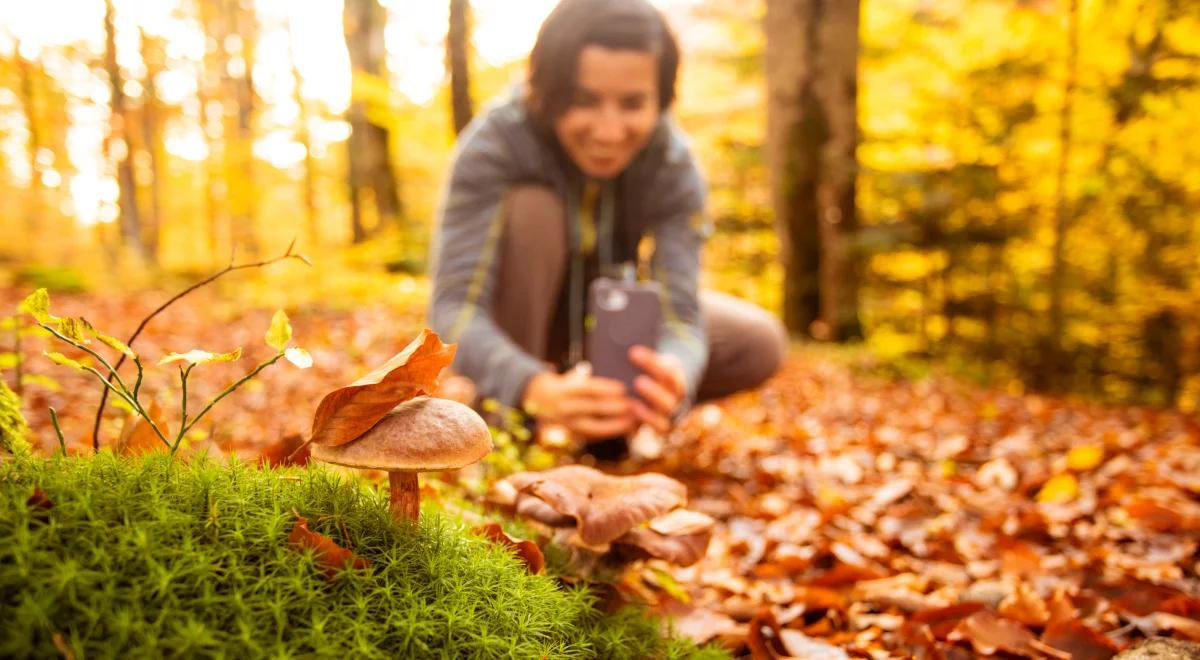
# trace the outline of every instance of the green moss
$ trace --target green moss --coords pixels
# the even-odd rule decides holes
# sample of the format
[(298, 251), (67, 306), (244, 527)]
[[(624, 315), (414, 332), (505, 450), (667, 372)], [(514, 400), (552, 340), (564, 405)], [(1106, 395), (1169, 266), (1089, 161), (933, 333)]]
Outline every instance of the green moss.
[[(468, 535), (460, 524), (427, 510), (418, 529), (401, 525), (391, 519), (381, 492), (322, 469), (261, 470), (238, 465), (227, 467), (200, 458), (188, 466), (157, 455), (133, 461), (103, 454), (90, 458), (16, 459), (0, 466), (0, 572), (0, 657), (57, 657), (55, 634), (80, 657), (228, 656), (233, 657), (493, 657), (608, 658), (683, 657), (698, 651), (689, 645), (659, 638), (657, 621), (635, 610), (602, 617), (587, 589), (562, 587), (554, 578), (530, 575), (508, 552)], [(310, 520), (310, 526), (373, 562), (370, 570), (344, 570), (327, 582), (308, 554), (289, 548), (287, 538), (295, 519), (293, 509)], [(30, 508), (26, 502), (36, 485), (54, 502), (49, 512)]]
[(4, 381), (0, 379), (0, 450), (6, 451), (10, 453), (18, 453), (28, 449), (28, 436), (29, 430), (21, 411), (21, 402), (17, 395), (6, 385)]

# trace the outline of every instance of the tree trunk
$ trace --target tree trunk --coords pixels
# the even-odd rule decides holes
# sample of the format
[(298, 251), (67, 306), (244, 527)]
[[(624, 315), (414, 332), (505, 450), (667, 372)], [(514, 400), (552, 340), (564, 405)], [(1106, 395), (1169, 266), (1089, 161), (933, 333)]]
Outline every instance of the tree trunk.
[(449, 23), (447, 38), (447, 68), (450, 72), (451, 104), (455, 135), (459, 134), (471, 120), (473, 115), (473, 105), (469, 82), (470, 7), (468, 0), (450, 0)]
[(304, 149), (303, 189), (306, 214), (306, 224), (309, 236), (310, 245), (315, 248), (320, 243), (319, 213), (316, 195), (316, 162), (312, 154), (312, 142), (309, 127), (309, 115), (308, 106), (301, 90), (302, 80), (297, 63), (298, 48), (289, 10), (287, 28), (289, 43), (291, 70), (293, 81), (293, 98), (297, 104), (299, 113), (298, 118), (299, 126), (297, 137)]
[(157, 264), (160, 252), (160, 239), (162, 227), (162, 197), (163, 173), (161, 165), (164, 152), (161, 110), (157, 96), (156, 75), (165, 69), (165, 55), (163, 44), (141, 30), (142, 57), (146, 67), (146, 80), (141, 119), (144, 145), (149, 157), (151, 179), (149, 183), (150, 191), (150, 214), (143, 222), (144, 236), (150, 259)]
[(1075, 96), (1079, 42), (1079, 0), (1069, 0), (1067, 67), (1063, 90), (1063, 102), (1059, 114), (1059, 157), (1055, 179), (1056, 201), (1055, 207), (1051, 273), (1049, 290), (1050, 298), (1049, 320), (1050, 326), (1045, 347), (1046, 361), (1036, 380), (1036, 384), (1042, 387), (1061, 387), (1060, 380), (1066, 369), (1064, 334), (1065, 330), (1063, 303), (1066, 273), (1065, 252), (1065, 242), (1071, 216), (1066, 184), (1072, 145), (1071, 115)]
[(111, 110), (110, 131), (106, 141), (106, 151), (116, 162), (119, 193), (119, 233), (122, 246), (141, 261), (145, 261), (147, 254), (140, 230), (140, 221), (136, 199), (136, 184), (132, 162), (132, 146), (128, 136), (129, 122), (126, 97), (123, 88), (124, 82), (117, 62), (116, 51), (113, 0), (105, 0), (104, 26), (105, 30), (105, 65), (111, 88)]
[(854, 243), (857, 227), (855, 196), (857, 129), (857, 66), (859, 3), (855, 0), (768, 0), (765, 24), (768, 95), (768, 152), (774, 208), (780, 231), (785, 272), (784, 321), (793, 335), (809, 334), (815, 337), (842, 340), (862, 336), (857, 307), (859, 271)]
[(20, 101), (25, 114), (29, 133), (28, 151), (30, 174), (30, 196), (25, 210), (27, 237), (30, 245), (40, 246), (40, 223), (44, 220), (45, 206), (45, 192), (41, 177), (41, 167), (38, 162), (38, 154), (44, 145), (38, 109), (38, 97), (34, 78), (33, 63), (25, 59), (21, 54), (21, 45), (19, 41), (13, 45), (19, 78)]
[(252, 8), (248, 8), (237, 0), (226, 0), (223, 18), (232, 29), (227, 31), (222, 41), (225, 47), (225, 93), (235, 98), (236, 112), (226, 118), (224, 135), (226, 162), (226, 191), (230, 215), (229, 235), (235, 248), (244, 249), (250, 257), (258, 256), (260, 250), (256, 228), (256, 205), (259, 194), (256, 183), (257, 175), (253, 153), (254, 123), (258, 101), (253, 81), (254, 58), (257, 39), (257, 20)]
[[(353, 242), (357, 243), (366, 239), (368, 231), (364, 205), (372, 202), (377, 215), (377, 226), (400, 223), (401, 207), (398, 186), (390, 153), (388, 128), (368, 111), (368, 101), (354, 93), (347, 116), (352, 132), (348, 142), (349, 184), (352, 213)], [(373, 89), (387, 89), (386, 51), (384, 46), (385, 10), (376, 0), (344, 0), (344, 34), (352, 69), (353, 76), (371, 80)]]

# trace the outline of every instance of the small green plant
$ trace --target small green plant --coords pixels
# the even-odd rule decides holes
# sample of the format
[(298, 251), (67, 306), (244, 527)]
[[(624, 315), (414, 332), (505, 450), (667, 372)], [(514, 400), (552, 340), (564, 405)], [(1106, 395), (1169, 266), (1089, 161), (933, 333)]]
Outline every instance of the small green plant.
[[(100, 368), (57, 352), (45, 352), (46, 356), (57, 364), (91, 374), (146, 424), (172, 455), (178, 450), (187, 434), (218, 402), (282, 358), (303, 369), (312, 365), (312, 359), (304, 349), (286, 346), (292, 339), (292, 328), (283, 310), (276, 311), (265, 337), (266, 343), (277, 351), (274, 356), (259, 364), (239, 379), (229, 385), (208, 402), (198, 413), (189, 414), (187, 396), (188, 380), (193, 369), (199, 365), (212, 362), (232, 362), (241, 358), (241, 347), (229, 353), (213, 353), (198, 349), (182, 353), (172, 353), (159, 360), (158, 365), (180, 362), (179, 369), (180, 390), (178, 431), (171, 438), (164, 423), (152, 414), (142, 396), (144, 369), (141, 357), (123, 342), (96, 329), (83, 317), (55, 317), (50, 312), (50, 299), (46, 289), (38, 289), (21, 303), (19, 310), (32, 315), (37, 325), (56, 338), (90, 357)], [(136, 378), (131, 386), (99, 351), (91, 346), (93, 339), (131, 360), (135, 364)], [(57, 425), (55, 410), (50, 411), (62, 445), (62, 434)]]

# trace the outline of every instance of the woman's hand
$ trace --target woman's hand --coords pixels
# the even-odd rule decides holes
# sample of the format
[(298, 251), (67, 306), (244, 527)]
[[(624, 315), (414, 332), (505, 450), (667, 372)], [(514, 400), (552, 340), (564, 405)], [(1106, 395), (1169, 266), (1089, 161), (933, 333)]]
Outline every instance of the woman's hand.
[(589, 367), (584, 363), (562, 374), (543, 372), (535, 375), (526, 386), (523, 407), (538, 420), (561, 424), (573, 434), (588, 439), (602, 439), (632, 433), (639, 422), (633, 410), (636, 403), (627, 396), (625, 387), (620, 381), (592, 376)]
[(675, 356), (662, 354), (644, 346), (632, 346), (628, 355), (632, 364), (645, 372), (635, 378), (634, 386), (641, 399), (635, 399), (631, 401), (633, 412), (638, 421), (648, 424), (652, 428), (663, 435), (671, 429), (674, 414), (683, 400), (686, 393), (684, 370), (681, 363)]

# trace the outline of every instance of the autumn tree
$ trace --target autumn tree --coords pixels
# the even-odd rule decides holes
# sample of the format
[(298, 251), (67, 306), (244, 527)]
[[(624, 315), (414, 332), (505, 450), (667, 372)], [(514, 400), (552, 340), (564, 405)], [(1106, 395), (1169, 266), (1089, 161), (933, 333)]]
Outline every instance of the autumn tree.
[(469, 68), (470, 22), (470, 9), (469, 0), (450, 0), (449, 10), (449, 24), (446, 42), (446, 51), (447, 68), (450, 74), (451, 108), (454, 130), (456, 135), (462, 131), (470, 121), (473, 115), (473, 103), (470, 88)]
[(823, 0), (768, 0), (765, 22), (768, 101), (768, 157), (771, 169), (772, 198), (780, 234), (782, 259), (785, 267), (784, 320), (793, 335), (808, 333), (818, 337), (841, 340), (862, 336), (858, 313), (858, 269), (855, 244), (857, 225), (855, 197), (857, 126), (858, 1), (830, 2)]
[(105, 0), (104, 28), (105, 32), (105, 50), (104, 65), (109, 80), (111, 93), (111, 117), (106, 145), (108, 154), (116, 163), (119, 192), (119, 222), (121, 242), (124, 248), (140, 260), (145, 260), (149, 253), (143, 241), (140, 218), (136, 198), (136, 183), (133, 166), (129, 132), (131, 128), (129, 119), (128, 102), (124, 89), (124, 79), (117, 60), (114, 0)]
[(343, 29), (352, 69), (352, 99), (348, 112), (351, 134), (347, 142), (349, 170), (348, 174), (353, 240), (357, 244), (367, 238), (366, 205), (373, 203), (378, 227), (399, 222), (401, 207), (398, 183), (390, 150), (390, 131), (380, 107), (387, 108), (389, 89), (384, 35), (387, 13), (377, 0), (346, 0), (344, 4)]

